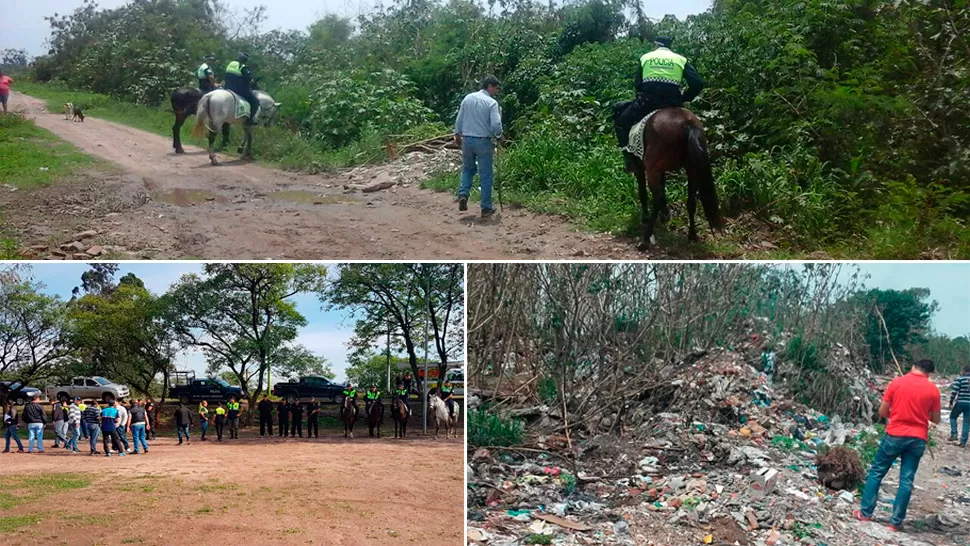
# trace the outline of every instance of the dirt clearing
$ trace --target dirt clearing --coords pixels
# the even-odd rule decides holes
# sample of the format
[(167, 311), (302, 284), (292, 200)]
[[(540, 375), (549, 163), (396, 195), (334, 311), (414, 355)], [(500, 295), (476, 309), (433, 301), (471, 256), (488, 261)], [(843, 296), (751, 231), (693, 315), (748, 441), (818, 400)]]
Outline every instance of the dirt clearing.
[[(25, 191), (0, 195), (0, 204), (7, 212), (5, 220), (16, 229), (23, 246), (48, 244), (55, 250), (81, 228), (100, 232), (92, 243), (106, 249), (106, 257), (155, 259), (178, 258), (227, 259), (558, 259), (581, 257), (640, 259), (655, 257), (637, 252), (631, 240), (577, 231), (556, 217), (537, 215), (520, 209), (508, 210), (487, 221), (480, 220), (474, 207), (464, 214), (458, 211), (452, 195), (419, 189), (412, 162), (402, 161), (328, 175), (302, 175), (261, 167), (220, 153), (221, 166), (211, 167), (204, 150), (186, 145), (186, 155), (174, 155), (169, 138), (90, 117), (80, 124), (65, 120), (62, 113), (47, 113), (44, 101), (14, 92), (10, 105), (85, 152), (116, 164), (120, 174), (98, 175), (82, 184), (55, 185), (40, 197)], [(395, 182), (393, 188), (363, 194), (361, 188), (383, 182)], [(47, 250), (35, 250), (36, 258), (49, 257)], [(258, 155), (260, 133), (257, 127), (254, 146)], [(66, 213), (60, 203), (70, 204)]]

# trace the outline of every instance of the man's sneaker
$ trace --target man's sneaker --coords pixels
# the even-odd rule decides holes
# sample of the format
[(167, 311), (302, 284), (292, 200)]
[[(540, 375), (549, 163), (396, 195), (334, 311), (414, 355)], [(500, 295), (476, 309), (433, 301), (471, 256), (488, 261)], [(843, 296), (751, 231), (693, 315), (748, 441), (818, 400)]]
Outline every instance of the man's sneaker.
[(127, 453), (131, 453), (134, 451), (130, 448), (129, 448), (127, 449), (126, 450)]
[(467, 197), (460, 197), (458, 202), (459, 204), (459, 211), (468, 211), (467, 202), (468, 201)]
[(106, 453), (105, 456), (106, 457), (111, 457), (111, 455), (110, 451)]
[(889, 530), (895, 532), (899, 531), (899, 526), (897, 526), (893, 524), (889, 524), (888, 526)]
[(864, 516), (861, 511), (860, 509), (857, 509), (853, 511), (853, 517), (857, 520), (867, 522), (871, 521), (873, 519), (869, 516)]
[(487, 208), (489, 209), (482, 209), (481, 212), (481, 216), (484, 218), (488, 218), (492, 216), (495, 212), (496, 211), (492, 208)]

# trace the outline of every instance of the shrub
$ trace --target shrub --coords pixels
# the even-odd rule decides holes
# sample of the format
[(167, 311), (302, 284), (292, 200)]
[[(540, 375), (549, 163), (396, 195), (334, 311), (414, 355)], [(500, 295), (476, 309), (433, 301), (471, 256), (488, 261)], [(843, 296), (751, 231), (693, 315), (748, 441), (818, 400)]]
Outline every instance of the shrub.
[(522, 444), (524, 432), (524, 424), (519, 420), (503, 417), (491, 412), (488, 408), (482, 407), (469, 412), (468, 429), (469, 445), (474, 447), (497, 446), (505, 447)]

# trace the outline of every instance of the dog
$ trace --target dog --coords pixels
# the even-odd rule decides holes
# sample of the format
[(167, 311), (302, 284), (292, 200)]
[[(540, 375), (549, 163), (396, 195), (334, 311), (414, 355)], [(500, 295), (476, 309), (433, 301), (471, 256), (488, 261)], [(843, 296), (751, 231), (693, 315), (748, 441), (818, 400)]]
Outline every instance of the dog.
[(73, 116), (72, 121), (79, 121), (83, 123), (85, 117), (83, 113), (81, 108), (77, 106), (73, 106)]
[(74, 104), (69, 102), (64, 104), (64, 110), (65, 120), (70, 120), (72, 115), (73, 115), (74, 109)]

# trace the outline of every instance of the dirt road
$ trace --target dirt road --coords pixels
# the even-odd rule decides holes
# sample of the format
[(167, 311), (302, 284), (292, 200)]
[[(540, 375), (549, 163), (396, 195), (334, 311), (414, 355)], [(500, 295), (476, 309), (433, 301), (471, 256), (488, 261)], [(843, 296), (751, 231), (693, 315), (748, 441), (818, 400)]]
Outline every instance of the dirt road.
[(200, 442), (196, 435), (190, 445), (178, 446), (172, 437), (150, 442), (150, 453), (120, 457), (89, 456), (87, 444), (80, 446), (84, 454), (72, 455), (47, 443), (45, 454), (0, 454), (0, 521), (4, 544), (12, 546), (43, 544), (80, 545), (103, 544), (190, 544), (461, 545), (464, 521), (463, 505), (463, 440), (434, 440), (418, 437), (405, 440), (358, 438), (350, 441), (329, 436), (321, 440), (264, 440), (244, 435), (240, 441)]
[[(323, 175), (298, 175), (239, 161), (234, 156), (220, 155), (221, 166), (211, 166), (204, 150), (186, 145), (186, 155), (174, 155), (168, 138), (90, 117), (83, 123), (67, 122), (62, 114), (47, 112), (43, 101), (14, 92), (10, 102), (40, 125), (88, 153), (109, 161), (118, 167), (118, 174), (98, 173), (83, 179), (33, 191), (2, 193), (0, 206), (11, 212), (4, 217), (25, 245), (48, 244), (55, 248), (74, 232), (95, 229), (100, 235), (92, 242), (122, 252), (121, 258), (284, 259), (562, 259), (580, 257), (643, 259), (649, 256), (636, 252), (632, 241), (576, 231), (558, 218), (536, 215), (523, 210), (508, 210), (485, 222), (478, 218), (475, 207), (468, 213), (459, 213), (452, 195), (419, 189), (414, 181), (375, 193), (349, 192), (348, 187), (385, 181), (399, 182), (406, 165), (399, 162), (346, 173)], [(258, 127), (254, 146), (261, 145)]]

